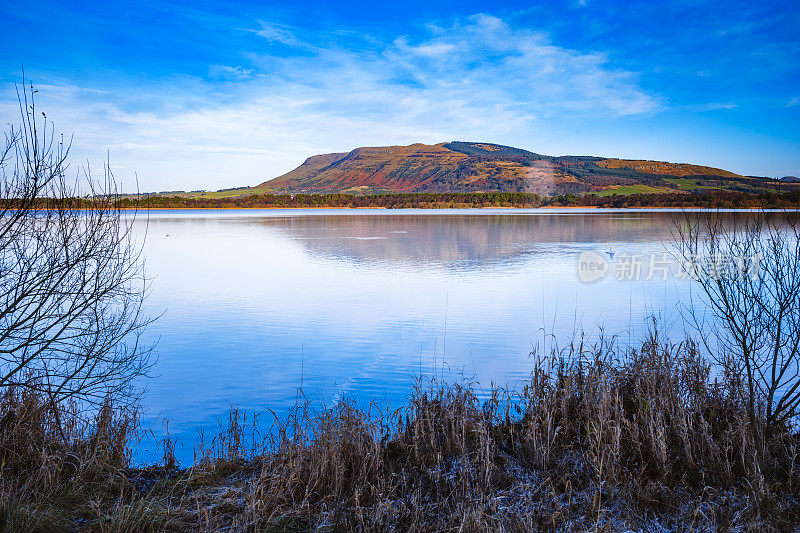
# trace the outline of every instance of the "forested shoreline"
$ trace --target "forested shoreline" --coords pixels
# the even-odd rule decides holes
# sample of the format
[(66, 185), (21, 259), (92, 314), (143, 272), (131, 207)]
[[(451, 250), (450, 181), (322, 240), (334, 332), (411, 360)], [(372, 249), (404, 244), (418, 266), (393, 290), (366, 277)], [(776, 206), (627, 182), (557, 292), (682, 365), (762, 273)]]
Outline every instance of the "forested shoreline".
[[(531, 193), (415, 193), (364, 195), (336, 194), (265, 194), (226, 198), (198, 198), (178, 196), (121, 197), (114, 204), (123, 209), (142, 208), (197, 209), (208, 208), (385, 208), (389, 209), (410, 208), (482, 208), (499, 207), (522, 208), (557, 207), (636, 208), (702, 208), (725, 209), (733, 208), (788, 209), (800, 208), (800, 191), (756, 194), (741, 192), (715, 191), (703, 193), (662, 193), (602, 196), (569, 194), (547, 197)], [(91, 200), (80, 200), (81, 205)]]

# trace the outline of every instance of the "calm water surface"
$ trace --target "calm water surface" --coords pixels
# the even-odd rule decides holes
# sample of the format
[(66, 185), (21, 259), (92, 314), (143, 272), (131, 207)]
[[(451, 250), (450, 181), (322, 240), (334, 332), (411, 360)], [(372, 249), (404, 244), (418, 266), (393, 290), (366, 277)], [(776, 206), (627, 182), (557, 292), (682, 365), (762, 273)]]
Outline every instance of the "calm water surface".
[[(231, 406), (283, 415), (294, 405), (301, 382), (305, 397), (319, 406), (331, 405), (344, 396), (398, 407), (419, 375), (513, 385), (526, 377), (531, 369), (530, 350), (552, 343), (552, 335), (563, 344), (582, 330), (595, 335), (600, 327), (627, 340), (643, 337), (650, 316), (656, 313), (676, 337), (682, 335), (679, 307), (689, 298), (689, 282), (649, 275), (645, 264), (640, 281), (619, 281), (611, 269), (606, 278), (587, 285), (578, 279), (578, 256), (583, 250), (619, 256), (664, 252), (672, 223), (684, 215), (667, 211), (603, 211), (585, 210), (249, 210), (155, 211), (135, 222), (138, 234), (147, 235), (144, 255), (153, 290), (146, 304), (149, 315), (163, 314), (147, 332), (147, 341), (157, 342), (157, 361), (145, 400), (145, 424), (157, 439), (165, 435), (164, 420), (168, 420), (169, 435), (178, 439), (176, 454), (184, 464), (191, 461), (200, 430), (211, 436)], [(135, 450), (138, 461), (157, 459), (153, 438), (146, 440)]]

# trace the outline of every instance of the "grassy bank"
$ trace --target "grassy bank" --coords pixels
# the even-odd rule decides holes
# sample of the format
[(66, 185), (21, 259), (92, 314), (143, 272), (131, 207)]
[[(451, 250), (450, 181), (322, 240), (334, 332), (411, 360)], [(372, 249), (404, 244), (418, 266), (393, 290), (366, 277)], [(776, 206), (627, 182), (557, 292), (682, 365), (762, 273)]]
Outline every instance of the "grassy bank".
[(301, 405), (270, 437), (254, 442), (243, 415), (232, 411), (227, 429), (199, 451), (195, 464), (182, 470), (173, 464), (168, 444), (163, 465), (131, 468), (128, 446), (134, 436), (134, 415), (107, 407), (91, 420), (83, 420), (68, 406), (60, 408), (58, 426), (52, 409), (37, 396), (9, 389), (2, 398), (0, 500), (4, 530), (242, 530), (305, 531), (309, 530), (420, 531), (643, 530), (792, 529), (800, 522), (800, 481), (797, 460), (799, 438), (790, 427), (767, 427), (750, 421), (742, 404), (741, 384), (725, 376), (715, 376), (691, 344), (671, 345), (654, 336), (634, 350), (603, 342), (593, 346), (576, 345), (545, 358), (533, 357), (531, 379), (518, 389), (478, 390), (467, 384), (420, 383), (403, 409), (389, 413), (377, 408), (365, 411), (346, 401), (320, 413)]

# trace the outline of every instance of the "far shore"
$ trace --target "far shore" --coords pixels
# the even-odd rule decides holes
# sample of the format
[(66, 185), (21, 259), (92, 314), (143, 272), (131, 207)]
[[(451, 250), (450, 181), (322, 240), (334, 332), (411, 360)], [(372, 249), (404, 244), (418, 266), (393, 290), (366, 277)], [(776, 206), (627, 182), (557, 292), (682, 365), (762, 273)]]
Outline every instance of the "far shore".
[[(623, 209), (628, 210), (707, 210), (715, 208), (696, 206), (641, 206), (619, 207), (587, 206), (560, 206), (548, 205), (546, 206), (481, 206), (459, 207), (413, 207), (391, 208), (383, 206), (367, 206), (361, 207), (339, 206), (298, 206), (226, 207), (211, 206), (207, 207), (119, 207), (123, 211), (197, 211), (220, 210), (348, 210), (427, 210), (436, 211), (461, 209), (462, 210), (482, 210), (495, 209), (518, 210), (566, 210), (606, 210), (611, 211)], [(734, 210), (761, 210), (774, 208), (748, 207), (739, 208), (724, 208)], [(800, 211), (800, 208), (785, 208), (779, 210)]]

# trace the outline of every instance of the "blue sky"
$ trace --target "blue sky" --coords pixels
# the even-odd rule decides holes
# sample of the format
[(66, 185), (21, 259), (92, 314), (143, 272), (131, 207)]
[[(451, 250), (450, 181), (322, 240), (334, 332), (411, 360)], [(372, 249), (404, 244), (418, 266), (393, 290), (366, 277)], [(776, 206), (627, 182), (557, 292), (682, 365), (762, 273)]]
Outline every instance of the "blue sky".
[(73, 154), (77, 161), (101, 165), (108, 150), (114, 171), (126, 189), (133, 189), (137, 175), (140, 190), (209, 189), (255, 184), (285, 172), (315, 153), (347, 151), (357, 146), (469, 140), (503, 143), (550, 155), (583, 154), (707, 164), (750, 175), (800, 175), (800, 2), (603, 2), (596, 0), (553, 2), (404, 1), (391, 3), (310, 1), (244, 2), (57, 2), (28, 0), (0, 5), (0, 117), (4, 123), (16, 120), (13, 82), (20, 80), (21, 66), (39, 90), (38, 104), (62, 131), (74, 133)]

